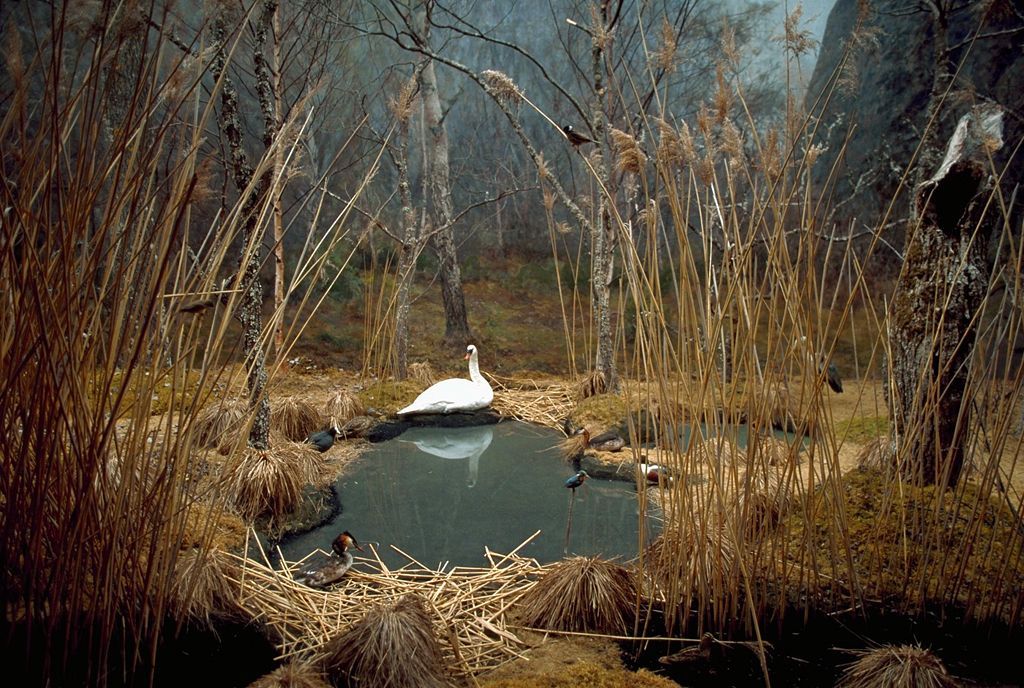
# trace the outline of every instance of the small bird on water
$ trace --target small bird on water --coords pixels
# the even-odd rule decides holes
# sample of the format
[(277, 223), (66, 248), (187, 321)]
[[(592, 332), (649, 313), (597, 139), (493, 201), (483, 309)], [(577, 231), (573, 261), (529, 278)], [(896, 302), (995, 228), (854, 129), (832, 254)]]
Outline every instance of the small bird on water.
[(306, 442), (314, 445), (320, 453), (326, 452), (333, 446), (335, 439), (341, 432), (333, 426), (328, 429), (312, 433), (307, 439)]
[(563, 132), (571, 144), (575, 147), (588, 143), (594, 143), (594, 140), (587, 137), (575, 131), (571, 125), (566, 125), (562, 127)]

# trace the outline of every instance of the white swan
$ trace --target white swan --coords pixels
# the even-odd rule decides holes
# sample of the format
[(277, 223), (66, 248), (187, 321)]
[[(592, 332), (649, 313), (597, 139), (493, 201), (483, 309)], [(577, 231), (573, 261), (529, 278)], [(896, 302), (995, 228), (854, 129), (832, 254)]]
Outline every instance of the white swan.
[(490, 405), (493, 399), (493, 391), (479, 370), (477, 347), (469, 344), (465, 358), (469, 359), (470, 380), (459, 378), (447, 379), (434, 384), (421, 393), (412, 404), (398, 411), (398, 415), (437, 413), (445, 414), (463, 411), (472, 411), (484, 408)]

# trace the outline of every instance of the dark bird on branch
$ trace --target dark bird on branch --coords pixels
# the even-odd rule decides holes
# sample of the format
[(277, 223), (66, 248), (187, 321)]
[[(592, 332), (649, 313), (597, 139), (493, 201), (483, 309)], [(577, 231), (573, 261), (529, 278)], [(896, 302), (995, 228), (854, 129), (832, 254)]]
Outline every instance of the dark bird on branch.
[(572, 145), (576, 147), (588, 143), (594, 143), (594, 140), (587, 137), (575, 131), (571, 125), (565, 125), (562, 129), (564, 134)]
[(573, 494), (576, 488), (582, 486), (586, 478), (590, 476), (585, 471), (581, 470), (569, 478), (565, 482), (565, 487), (573, 490)]
[(826, 370), (826, 379), (827, 383), (832, 390), (837, 393), (842, 393), (843, 391), (842, 381), (838, 372), (837, 368), (834, 363), (830, 361), (827, 365)]

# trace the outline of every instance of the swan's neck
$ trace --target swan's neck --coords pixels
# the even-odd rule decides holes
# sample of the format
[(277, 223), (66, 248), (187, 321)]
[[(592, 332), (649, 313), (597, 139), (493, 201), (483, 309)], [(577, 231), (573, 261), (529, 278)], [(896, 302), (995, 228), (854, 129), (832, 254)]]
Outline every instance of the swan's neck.
[(481, 374), (479, 368), (478, 355), (475, 351), (471, 356), (469, 363), (469, 369), (470, 377), (475, 383), (485, 382), (485, 380)]

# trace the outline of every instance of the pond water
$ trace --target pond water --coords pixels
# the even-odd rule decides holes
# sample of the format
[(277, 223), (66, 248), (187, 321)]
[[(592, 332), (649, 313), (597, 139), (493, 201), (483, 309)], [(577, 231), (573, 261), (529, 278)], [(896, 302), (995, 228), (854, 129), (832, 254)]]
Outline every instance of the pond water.
[[(428, 567), (442, 565), (486, 566), (485, 546), (498, 553), (510, 552), (539, 529), (542, 533), (519, 552), (546, 564), (572, 554), (627, 558), (637, 556), (640, 536), (639, 508), (634, 482), (591, 479), (573, 493), (563, 485), (574, 469), (562, 460), (557, 446), (563, 436), (552, 430), (518, 422), (504, 422), (500, 424), (458, 428), (413, 427), (394, 439), (372, 447), (336, 483), (342, 511), (330, 524), (282, 543), (283, 556), (294, 562), (318, 548), (330, 551), (330, 543), (340, 530), (349, 530), (362, 542), (373, 542), (388, 567), (398, 567), (410, 562), (391, 548), (392, 544)], [(648, 515), (645, 536), (648, 543), (655, 533), (656, 522)], [(572, 504), (571, 528), (567, 547), (565, 534)]]

